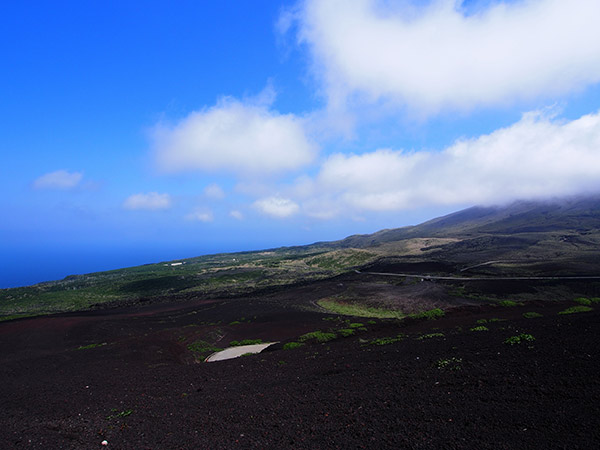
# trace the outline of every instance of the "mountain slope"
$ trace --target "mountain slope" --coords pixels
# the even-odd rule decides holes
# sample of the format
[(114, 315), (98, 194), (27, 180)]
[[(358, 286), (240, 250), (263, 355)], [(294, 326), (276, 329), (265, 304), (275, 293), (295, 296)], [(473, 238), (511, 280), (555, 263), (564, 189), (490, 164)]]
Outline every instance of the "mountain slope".
[(428, 267), (441, 276), (587, 276), (600, 274), (600, 196), (543, 202), (517, 202), (507, 206), (473, 207), (414, 226), (381, 231), (368, 235), (355, 235), (339, 241), (261, 251), (211, 255), (98, 273), (71, 276), (59, 281), (43, 283), (28, 287), (0, 290), (0, 318), (83, 309), (94, 307), (145, 302), (168, 302), (195, 298), (240, 296), (259, 290), (280, 289), (286, 286), (330, 278), (357, 268), (420, 274)]

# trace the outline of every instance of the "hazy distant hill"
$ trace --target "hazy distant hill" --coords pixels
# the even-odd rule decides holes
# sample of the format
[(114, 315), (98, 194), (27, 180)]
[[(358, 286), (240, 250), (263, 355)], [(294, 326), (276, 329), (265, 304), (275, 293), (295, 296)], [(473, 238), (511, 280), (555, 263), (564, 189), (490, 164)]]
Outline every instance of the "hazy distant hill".
[(425, 222), (419, 225), (381, 231), (368, 235), (355, 235), (331, 244), (336, 246), (345, 247), (364, 248), (412, 238), (437, 237), (458, 237), (462, 238), (484, 234), (513, 234), (537, 232), (553, 232), (598, 233), (600, 229), (600, 196), (574, 199), (539, 202), (516, 202), (507, 206), (473, 207)]
[(29, 287), (0, 290), (0, 319), (31, 314), (83, 309), (108, 304), (186, 300), (190, 298), (241, 295), (262, 290), (325, 279), (356, 269), (420, 273), (426, 268), (444, 276), (587, 276), (600, 274), (600, 197), (541, 202), (517, 202), (507, 206), (474, 207), (425, 222), (420, 225), (380, 231), (369, 235), (355, 235), (339, 241), (250, 252), (210, 255), (104, 272), (69, 276), (62, 280), (37, 284)]

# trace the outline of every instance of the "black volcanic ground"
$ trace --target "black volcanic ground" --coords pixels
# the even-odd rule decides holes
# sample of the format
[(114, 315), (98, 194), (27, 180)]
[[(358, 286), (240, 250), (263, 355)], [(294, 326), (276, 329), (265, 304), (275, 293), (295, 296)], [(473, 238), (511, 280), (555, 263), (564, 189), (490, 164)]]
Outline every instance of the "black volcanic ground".
[[(311, 449), (386, 448), (499, 449), (537, 448), (592, 449), (600, 445), (599, 306), (590, 312), (559, 316), (558, 312), (577, 304), (572, 301), (542, 301), (514, 307), (475, 305), (471, 302), (446, 298), (447, 316), (437, 320), (379, 320), (367, 325), (367, 319), (349, 318), (366, 325), (367, 331), (325, 343), (309, 343), (295, 350), (282, 350), (283, 344), (306, 332), (342, 328), (348, 323), (314, 307), (314, 299), (362, 276), (357, 274), (257, 295), (230, 299), (193, 299), (171, 303), (59, 315), (0, 323), (0, 440), (2, 448), (85, 449), (163, 449), (304, 448)], [(198, 337), (224, 344), (235, 339), (257, 338), (284, 342), (261, 354), (215, 363), (196, 363), (187, 345)], [(511, 346), (503, 343), (509, 336), (532, 334), (534, 342)], [(392, 338), (404, 333), (404, 339), (385, 345), (367, 344), (378, 338)], [(488, 331), (470, 331), (486, 318)], [(524, 312), (539, 312), (543, 317), (524, 319)], [(94, 348), (78, 349), (89, 344), (105, 344)], [(444, 333), (444, 337), (428, 337), (432, 333)]]

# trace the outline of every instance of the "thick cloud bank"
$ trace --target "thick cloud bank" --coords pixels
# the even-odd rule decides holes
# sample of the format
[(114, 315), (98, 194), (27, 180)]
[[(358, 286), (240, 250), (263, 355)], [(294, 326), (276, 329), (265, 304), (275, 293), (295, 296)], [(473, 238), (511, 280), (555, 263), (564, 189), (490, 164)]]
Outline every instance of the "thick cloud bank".
[(299, 185), (296, 191), (303, 194), (305, 211), (314, 216), (327, 218), (334, 214), (359, 211), (394, 211), (434, 205), (475, 204), (488, 204), (517, 199), (536, 199), (600, 191), (600, 113), (587, 115), (570, 122), (554, 120), (540, 113), (533, 112), (524, 115), (519, 122), (511, 126), (477, 138), (459, 141), (440, 152), (409, 152), (385, 149), (358, 155), (335, 154), (325, 161), (316, 177)]
[(224, 99), (214, 107), (190, 114), (174, 126), (157, 126), (154, 131), (154, 143), (158, 165), (167, 172), (176, 172), (194, 170), (231, 172), (244, 175), (271, 174), (297, 169), (311, 162), (316, 155), (316, 147), (306, 135), (303, 126), (303, 120), (291, 114), (282, 115), (267, 109), (264, 105), (243, 103), (232, 99)]
[(369, 102), (382, 102), (406, 106), (425, 114), (434, 114), (442, 110), (466, 110), (481, 106), (493, 106), (536, 97), (548, 98), (582, 88), (600, 80), (600, 2), (596, 0), (525, 0), (507, 3), (497, 1), (473, 14), (466, 15), (457, 0), (437, 0), (427, 2), (360, 0), (306, 0), (301, 3), (298, 14), (300, 40), (309, 46), (317, 75), (323, 83), (331, 106), (342, 108), (350, 96)]

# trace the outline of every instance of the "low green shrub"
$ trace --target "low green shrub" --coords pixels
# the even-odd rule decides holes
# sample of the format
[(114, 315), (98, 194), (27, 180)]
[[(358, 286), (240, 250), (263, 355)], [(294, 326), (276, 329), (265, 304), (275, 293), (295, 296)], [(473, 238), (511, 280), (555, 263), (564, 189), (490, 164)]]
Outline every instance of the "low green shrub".
[(437, 308), (429, 310), (418, 313), (410, 314), (409, 313), (408, 317), (416, 319), (423, 319), (432, 320), (437, 319), (442, 317), (446, 314), (445, 313), (442, 309), (438, 308)]
[(399, 342), (404, 339), (405, 335), (401, 334), (398, 334), (397, 337), (389, 337), (377, 338), (372, 340), (368, 342), (368, 345), (388, 345), (394, 343)]
[(487, 326), (479, 325), (481, 326), (477, 326), (470, 329), (470, 331), (477, 332), (485, 331), (489, 331), (489, 328), (485, 327)]
[(570, 307), (565, 310), (559, 312), (558, 314), (560, 315), (571, 314), (576, 313), (593, 311), (593, 308), (589, 307), (590, 306), (578, 305), (580, 306), (576, 306)]
[(103, 343), (95, 343), (78, 347), (77, 350), (85, 350), (100, 347), (107, 345), (107, 343), (105, 342)]
[(435, 333), (431, 333), (422, 335), (418, 337), (417, 336), (417, 340), (422, 340), (436, 338), (440, 337), (444, 337), (446, 336), (442, 333), (439, 332)]
[(332, 332), (315, 331), (313, 332), (307, 333), (299, 337), (299, 341), (304, 342), (308, 340), (314, 339), (320, 342), (327, 342), (332, 340), (336, 338), (336, 334)]
[(518, 303), (510, 300), (504, 300), (497, 303), (501, 306), (506, 307), (514, 307), (519, 305)]
[(535, 312), (525, 312), (527, 313), (523, 313), (523, 317), (528, 319), (537, 318), (543, 317), (543, 315), (539, 313)]
[(188, 350), (196, 354), (198, 358), (205, 358), (211, 354), (222, 350), (222, 348), (217, 347), (205, 341), (201, 340), (197, 340), (187, 346)]
[(444, 359), (440, 359), (435, 363), (435, 367), (439, 369), (460, 370), (461, 370), (461, 368), (462, 358), (459, 358), (453, 357), (451, 358)]
[(242, 346), (249, 345), (262, 344), (263, 341), (260, 339), (246, 339), (239, 341), (235, 340), (230, 342), (229, 345), (232, 346)]
[(336, 331), (344, 337), (348, 337), (354, 335), (356, 331), (357, 330), (352, 328), (349, 328), (345, 329), (340, 329)]
[(304, 345), (303, 343), (297, 342), (291, 342), (284, 344), (283, 349), (285, 350), (289, 350), (293, 349), (298, 348)]
[(574, 301), (575, 302), (581, 305), (589, 306), (593, 303), (590, 299), (582, 297), (578, 297), (580, 298), (575, 298)]
[(519, 334), (521, 335), (512, 336), (508, 338), (503, 342), (506, 344), (511, 345), (515, 345), (520, 344), (526, 342), (531, 342), (535, 341), (535, 338), (530, 334)]

